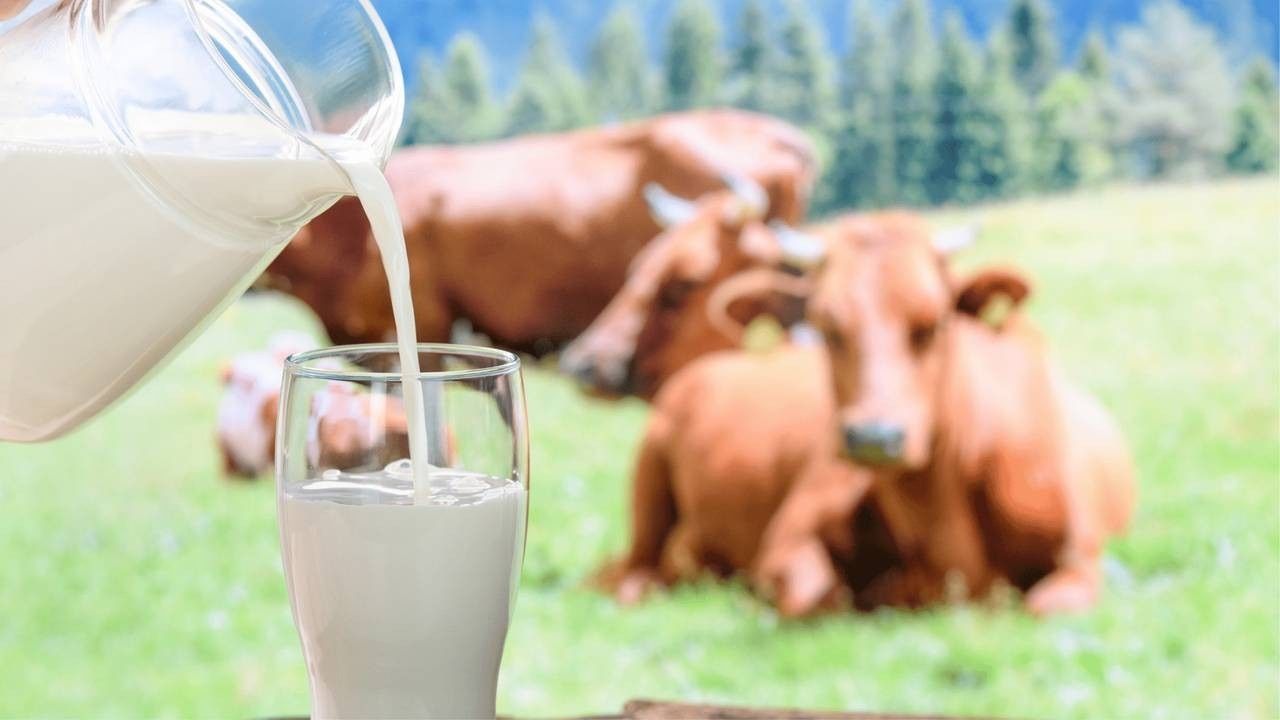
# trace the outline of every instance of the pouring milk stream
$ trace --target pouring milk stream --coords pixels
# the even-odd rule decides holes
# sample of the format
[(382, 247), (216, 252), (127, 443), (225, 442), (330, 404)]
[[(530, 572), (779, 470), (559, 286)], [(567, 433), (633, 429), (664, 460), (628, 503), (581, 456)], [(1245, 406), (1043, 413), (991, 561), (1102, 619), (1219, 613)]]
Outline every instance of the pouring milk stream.
[(420, 372), (408, 261), (402, 226), (394, 196), (377, 163), (366, 153), (338, 151), (332, 153), (344, 170), (367, 216), (384, 265), (390, 291), (403, 379), (402, 383), (408, 426), (408, 436), (414, 485), (414, 497), (417, 502), (425, 502), (430, 494), (428, 447), (425, 410), (421, 383), (416, 380)]

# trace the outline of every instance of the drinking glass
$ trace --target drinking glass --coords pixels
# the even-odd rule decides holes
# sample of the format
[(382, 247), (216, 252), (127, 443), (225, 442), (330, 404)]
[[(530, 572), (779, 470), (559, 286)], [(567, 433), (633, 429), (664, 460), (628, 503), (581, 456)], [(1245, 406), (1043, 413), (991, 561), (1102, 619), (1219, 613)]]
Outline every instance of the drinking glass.
[(277, 494), (282, 555), (293, 615), (307, 661), (313, 718), (494, 717), (497, 676), (523, 553), (527, 513), (528, 467), (527, 428), (519, 359), (510, 353), (488, 348), (435, 344), (419, 344), (420, 382), (425, 397), (423, 419), (430, 440), (429, 477), (415, 481), (408, 462), (408, 423), (396, 344), (375, 344), (321, 349), (292, 356), (286, 363), (278, 415)]

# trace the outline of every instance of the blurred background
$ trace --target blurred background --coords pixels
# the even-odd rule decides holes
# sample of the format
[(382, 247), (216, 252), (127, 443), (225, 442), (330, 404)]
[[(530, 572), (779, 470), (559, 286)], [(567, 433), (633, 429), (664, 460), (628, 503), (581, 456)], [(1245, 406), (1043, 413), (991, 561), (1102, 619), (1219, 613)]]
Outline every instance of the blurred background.
[[(529, 545), (500, 687), (500, 712), (523, 715), (605, 712), (638, 695), (767, 705), (1034, 717), (1277, 717), (1280, 713), (1280, 113), (1277, 98), (1277, 5), (1259, 0), (893, 0), (724, 0), (426, 2), (374, 0), (402, 57), (409, 96), (403, 144), (456, 144), (621, 122), (669, 111), (729, 106), (775, 115), (806, 131), (822, 165), (810, 212), (813, 219), (851, 209), (904, 206), (919, 209), (934, 225), (980, 220), (983, 234), (961, 265), (997, 260), (1026, 268), (1037, 282), (1030, 312), (1063, 365), (1117, 415), (1136, 456), (1140, 500), (1129, 532), (1107, 546), (1105, 597), (1087, 614), (1036, 621), (1015, 606), (972, 604), (914, 612), (886, 610), (786, 623), (739, 584), (694, 584), (626, 609), (583, 585), (593, 568), (625, 547), (631, 462), (648, 409), (642, 401), (589, 399), (544, 361), (528, 368), (533, 472)], [(54, 444), (0, 447), (0, 716), (267, 716), (306, 712), (306, 677), (280, 573), (272, 482), (227, 480), (213, 440), (221, 366), (238, 353), (260, 350), (282, 329), (325, 336), (307, 306), (282, 295), (261, 293), (243, 298), (149, 383), (102, 417)]]

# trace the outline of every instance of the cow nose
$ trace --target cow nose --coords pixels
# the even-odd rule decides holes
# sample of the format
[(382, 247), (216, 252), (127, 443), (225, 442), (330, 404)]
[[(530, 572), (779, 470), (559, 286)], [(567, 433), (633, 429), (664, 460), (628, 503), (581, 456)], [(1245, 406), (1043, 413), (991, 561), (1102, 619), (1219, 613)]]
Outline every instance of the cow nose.
[(905, 433), (901, 426), (879, 422), (846, 424), (843, 429), (846, 454), (855, 461), (873, 465), (894, 463), (902, 460), (904, 447)]
[(584, 387), (610, 393), (623, 392), (626, 379), (626, 371), (614, 363), (603, 363), (588, 356), (582, 357), (566, 354), (560, 358), (559, 366), (562, 373), (572, 378)]
[(561, 373), (581, 383), (592, 384), (594, 380), (593, 364), (583, 358), (571, 353), (564, 353), (559, 360), (559, 368)]

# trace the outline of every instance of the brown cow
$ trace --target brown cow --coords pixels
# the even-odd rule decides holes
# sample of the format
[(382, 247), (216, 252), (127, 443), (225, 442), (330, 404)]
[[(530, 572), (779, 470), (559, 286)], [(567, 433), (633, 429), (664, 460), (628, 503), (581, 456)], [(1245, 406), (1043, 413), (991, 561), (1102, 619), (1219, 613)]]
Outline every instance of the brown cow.
[[(316, 347), (316, 343), (304, 334), (285, 332), (272, 337), (268, 350), (243, 353), (233, 358), (222, 369), (223, 394), (218, 407), (217, 440), (225, 474), (230, 477), (253, 478), (268, 470), (274, 461), (282, 371), (286, 356)], [(365, 470), (382, 466), (394, 460), (408, 457), (407, 422), (401, 401), (395, 397), (378, 399), (351, 383), (334, 382), (312, 393), (309, 416), (314, 425), (307, 444), (307, 459), (316, 471), (329, 468)]]
[(633, 547), (622, 563), (604, 575), (622, 600), (634, 599), (649, 583), (674, 581), (696, 569), (751, 571), (753, 581), (788, 615), (805, 614), (849, 594), (858, 605), (932, 603), (957, 590), (977, 596), (1002, 580), (1028, 591), (1027, 604), (1037, 614), (1090, 605), (1099, 588), (1098, 561), (1104, 536), (1123, 527), (1132, 505), (1132, 484), (1125, 445), (1114, 425), (1096, 403), (1061, 380), (1019, 313), (1013, 312), (995, 329), (979, 319), (998, 295), (1020, 303), (1027, 286), (1011, 272), (989, 271), (956, 285), (916, 219), (886, 214), (866, 223), (859, 242), (830, 244), (831, 259), (818, 274), (809, 312), (826, 337), (826, 352), (791, 347), (768, 357), (731, 353), (709, 356), (679, 373), (659, 396), (636, 470)]
[[(776, 296), (753, 296), (711, 313), (712, 301), (724, 280), (752, 267), (772, 267), (782, 260), (775, 229), (761, 217), (745, 212), (735, 193), (722, 191), (706, 195), (684, 213), (687, 217), (654, 240), (635, 258), (625, 284), (586, 331), (565, 348), (560, 357), (560, 369), (589, 390), (604, 395), (632, 394), (650, 400), (675, 372), (702, 355), (739, 346), (741, 325), (758, 315), (767, 313), (790, 325), (802, 311), (799, 304)], [(839, 234), (839, 221), (812, 229), (817, 234)]]
[[(725, 222), (721, 204), (725, 197), (704, 197), (693, 217), (652, 243), (637, 260), (626, 286), (586, 333), (565, 351), (563, 364), (581, 363), (577, 375), (586, 382), (608, 382), (607, 391), (630, 389), (641, 394), (660, 385), (634, 476), (633, 545), (626, 558), (606, 569), (599, 579), (623, 600), (635, 600), (651, 583), (667, 584), (708, 569), (723, 575), (752, 568), (761, 536), (792, 482), (806, 464), (822, 458), (827, 474), (856, 477), (856, 468), (840, 459), (834, 434), (818, 431), (835, 422), (824, 352), (814, 347), (790, 347), (765, 355), (722, 351), (735, 345), (739, 334), (726, 325), (761, 312), (791, 314), (772, 298), (727, 303), (716, 309), (721, 293), (752, 273), (744, 268), (766, 268), (783, 261), (783, 247), (796, 267), (814, 262), (800, 257), (807, 244), (810, 254), (823, 252), (823, 244), (782, 227), (769, 227), (757, 221)], [(846, 215), (811, 229), (825, 244), (854, 244), (882, 217)], [(850, 557), (845, 565), (855, 579), (873, 571), (876, 563)], [(786, 276), (779, 283), (794, 290), (803, 280)], [(618, 377), (631, 384), (620, 388)], [(852, 545), (848, 539), (831, 544)]]
[[(448, 340), (454, 320), (464, 318), (498, 344), (519, 350), (546, 352), (580, 334), (623, 284), (630, 261), (661, 229), (649, 213), (641, 189), (656, 182), (684, 196), (698, 196), (723, 186), (725, 177), (754, 181), (768, 196), (749, 198), (770, 208), (772, 216), (795, 222), (804, 215), (815, 170), (810, 144), (798, 130), (780, 121), (749, 113), (723, 110), (668, 115), (624, 125), (469, 146), (410, 148), (394, 155), (385, 169), (403, 220), (410, 262), (418, 336), (421, 341)], [(386, 281), (359, 202), (348, 197), (310, 223), (266, 270), (265, 285), (297, 295), (317, 312), (334, 343), (387, 340), (394, 332)]]
[[(1048, 359), (1043, 343), (1017, 308), (1030, 291), (1020, 274), (1006, 269), (987, 269), (958, 284), (951, 278), (943, 256), (923, 240), (923, 231), (890, 233), (853, 245), (832, 245), (809, 302), (808, 317), (826, 339), (843, 454), (873, 476), (871, 498), (901, 560), (901, 566), (875, 584), (876, 601), (913, 605), (938, 601), (951, 594), (981, 595), (1000, 582), (1025, 590), (1028, 608), (1037, 614), (1084, 609), (1095, 601), (1101, 586), (1100, 558), (1105, 538), (1123, 529), (1131, 512), (1134, 494), (1130, 457), (1119, 429), (1097, 401), (1068, 382)], [(827, 497), (847, 482), (817, 473), (804, 474), (771, 528), (759, 573), (764, 583), (794, 597), (786, 587), (798, 548), (811, 545), (831, 516)], [(833, 572), (817, 563), (796, 575), (806, 583)], [(1003, 317), (982, 319), (1000, 297), (1010, 305)], [(917, 222), (903, 215), (898, 221), (907, 227)]]
[(267, 470), (273, 462), (275, 448), (276, 418), (284, 363), (287, 356), (317, 347), (314, 340), (304, 333), (282, 332), (272, 337), (266, 350), (238, 354), (223, 366), (220, 373), (223, 389), (217, 412), (216, 435), (225, 475), (252, 479)]

